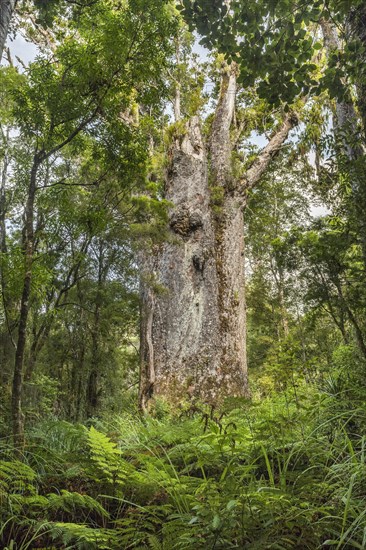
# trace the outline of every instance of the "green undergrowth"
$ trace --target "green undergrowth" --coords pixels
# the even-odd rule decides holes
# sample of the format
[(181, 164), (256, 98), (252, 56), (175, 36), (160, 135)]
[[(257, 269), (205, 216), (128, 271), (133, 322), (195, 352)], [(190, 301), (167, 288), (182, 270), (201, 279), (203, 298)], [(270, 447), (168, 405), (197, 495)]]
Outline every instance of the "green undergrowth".
[(64, 422), (48, 422), (28, 433), (27, 446), (22, 460), (14, 461), (12, 450), (4, 440), (1, 444), (0, 479), (0, 545), (2, 549), (22, 550), (35, 548), (52, 549), (150, 549), (154, 550), (187, 549), (313, 549), (322, 548), (349, 549), (366, 548), (366, 405), (344, 381), (330, 379), (320, 388), (299, 383), (296, 388), (257, 402), (233, 401), (222, 412), (194, 405), (173, 415), (160, 407), (155, 416), (143, 418), (127, 413), (108, 421), (95, 421), (92, 426), (74, 425)]

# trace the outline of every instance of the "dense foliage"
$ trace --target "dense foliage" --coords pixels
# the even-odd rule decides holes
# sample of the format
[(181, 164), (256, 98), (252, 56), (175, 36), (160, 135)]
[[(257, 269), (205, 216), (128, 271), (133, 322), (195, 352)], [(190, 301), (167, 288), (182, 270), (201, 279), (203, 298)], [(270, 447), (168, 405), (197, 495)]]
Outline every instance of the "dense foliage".
[[(333, 0), (328, 2), (185, 0), (178, 6), (166, 0), (26, 0), (18, 2), (9, 33), (22, 34), (37, 47), (37, 55), (28, 65), (12, 55), (11, 43), (0, 70), (0, 547), (5, 550), (48, 549), (277, 549), (366, 548), (365, 477), (366, 437), (366, 238), (365, 89), (366, 18), (362, 2)], [(229, 398), (211, 407), (187, 392), (187, 400), (177, 405), (159, 399), (152, 402), (148, 415), (137, 408), (140, 320), (139, 279), (163, 296), (166, 289), (141, 272), (141, 257), (152, 258), (168, 238), (167, 223), (170, 204), (164, 196), (174, 144), (185, 140), (187, 119), (201, 116), (204, 137), (209, 142), (214, 119), (213, 110), (223, 96), (225, 78), (235, 73), (238, 79), (234, 120), (231, 126), (230, 180), (240, 182), (261, 157), (259, 143), (269, 143), (289, 114), (293, 115), (290, 138), (277, 149), (266, 172), (250, 190), (244, 188), (247, 342), (250, 388), (249, 399)], [(216, 220), (222, 215), (223, 188), (210, 182), (210, 204)], [(191, 29), (212, 52), (204, 62)], [(194, 269), (204, 272), (196, 258)]]
[(343, 358), (334, 357), (333, 367), (337, 373), (323, 380), (321, 387), (305, 385), (297, 373), (294, 384), (275, 395), (252, 403), (234, 402), (225, 414), (197, 406), (180, 410), (179, 415), (171, 416), (162, 404), (156, 404), (155, 418), (138, 419), (130, 413), (88, 427), (61, 422), (45, 422), (29, 433), (27, 448), (21, 462), (12, 461), (11, 449), (2, 441), (1, 482), (1, 545), (5, 548), (25, 548), (127, 548), (175, 549), (218, 548), (288, 549), (293, 548), (363, 548), (365, 543), (365, 437), (358, 435), (365, 430), (366, 408), (354, 378), (351, 382), (342, 372), (342, 363), (351, 361), (349, 350), (343, 349)]
[[(235, 60), (239, 64), (241, 72), (240, 78), (246, 86), (259, 82), (259, 93), (274, 103), (291, 102), (298, 96), (316, 93), (325, 88), (334, 97), (344, 95), (347, 78), (364, 79), (364, 59), (365, 53), (364, 32), (360, 31), (364, 24), (364, 8), (361, 0), (296, 2), (291, 0), (261, 0), (257, 2), (242, 2), (238, 0), (183, 0), (181, 10), (193, 29), (197, 28), (202, 37), (201, 42), (210, 48), (217, 48), (229, 58)], [(337, 53), (323, 72), (320, 82), (317, 74), (319, 50), (322, 50), (321, 26), (323, 20), (329, 20), (339, 29), (341, 36), (345, 38), (345, 45), (341, 52)]]

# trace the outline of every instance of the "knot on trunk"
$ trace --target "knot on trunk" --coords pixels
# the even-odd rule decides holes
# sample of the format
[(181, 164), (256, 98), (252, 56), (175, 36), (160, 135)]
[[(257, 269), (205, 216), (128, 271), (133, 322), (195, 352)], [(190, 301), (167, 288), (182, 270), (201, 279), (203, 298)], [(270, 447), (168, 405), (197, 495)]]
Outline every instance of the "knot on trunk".
[(299, 117), (297, 113), (295, 112), (291, 112), (289, 116), (290, 123), (294, 126), (297, 126), (299, 123)]
[(194, 266), (196, 270), (202, 273), (204, 269), (205, 262), (205, 258), (198, 255), (193, 255), (192, 259), (193, 263)]
[(203, 222), (200, 214), (197, 212), (190, 213), (186, 208), (182, 208), (182, 209), (175, 211), (172, 215), (170, 219), (170, 226), (173, 231), (183, 236), (187, 236), (191, 233), (197, 230), (203, 226)]

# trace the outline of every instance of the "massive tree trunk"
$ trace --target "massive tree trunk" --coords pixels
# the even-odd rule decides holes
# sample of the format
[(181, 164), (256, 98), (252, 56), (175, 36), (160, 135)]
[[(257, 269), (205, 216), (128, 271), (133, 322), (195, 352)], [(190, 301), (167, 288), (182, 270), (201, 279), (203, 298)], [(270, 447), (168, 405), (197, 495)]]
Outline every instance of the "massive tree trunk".
[(17, 1), (18, 0), (0, 0), (0, 63), (3, 53), (5, 44), (9, 30), (10, 24), (12, 17)]
[(215, 263), (217, 278), (217, 292), (218, 308), (217, 313), (219, 321), (217, 338), (220, 346), (219, 363), (213, 382), (215, 390), (213, 397), (216, 401), (221, 396), (248, 396), (246, 348), (245, 272), (244, 267), (244, 225), (243, 212), (246, 196), (239, 193), (240, 183), (232, 176), (231, 163), (232, 145), (230, 131), (235, 112), (236, 78), (236, 66), (234, 65), (222, 75), (220, 95), (212, 127), (209, 146), (210, 160), (210, 188), (219, 198), (213, 212), (215, 236)]
[(166, 186), (166, 198), (175, 204), (170, 216), (170, 241), (163, 244), (156, 252), (149, 268), (154, 279), (149, 281), (149, 272), (145, 278), (142, 299), (141, 357), (142, 361), (140, 392), (142, 407), (151, 396), (166, 396), (170, 401), (179, 400), (197, 392), (206, 398), (211, 398), (215, 392), (215, 381), (220, 364), (218, 284), (215, 259), (215, 235), (211, 210), (207, 172), (207, 156), (200, 129), (199, 121), (196, 117), (189, 121), (186, 134), (177, 140), (173, 146), (171, 163)]
[(205, 402), (214, 404), (229, 396), (248, 396), (245, 337), (246, 329), (244, 284), (244, 236), (243, 213), (247, 191), (257, 182), (272, 158), (278, 151), (296, 121), (295, 117), (289, 115), (279, 130), (242, 179), (234, 179), (231, 170), (232, 145), (230, 131), (234, 115), (236, 82), (235, 66), (224, 71), (219, 99), (207, 146), (203, 139), (198, 118), (194, 117), (187, 122), (184, 134), (176, 138), (172, 146), (170, 167), (168, 171), (165, 197), (175, 205), (170, 213), (168, 242), (161, 244), (144, 264), (144, 271), (142, 279), (140, 404), (145, 409), (151, 397), (162, 397), (174, 403), (190, 398), (198, 398)]

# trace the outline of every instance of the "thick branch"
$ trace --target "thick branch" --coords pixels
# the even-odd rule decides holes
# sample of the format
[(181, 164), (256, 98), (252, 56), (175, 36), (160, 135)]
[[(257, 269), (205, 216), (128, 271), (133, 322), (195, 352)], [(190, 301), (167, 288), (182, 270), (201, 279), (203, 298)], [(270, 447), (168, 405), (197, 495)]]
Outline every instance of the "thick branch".
[[(174, 79), (175, 83), (175, 95), (173, 104), (175, 120), (177, 123), (181, 118), (181, 86), (180, 71), (178, 68), (178, 79)], [(176, 42), (176, 65), (179, 69), (181, 63), (180, 54), (180, 42), (179, 37)]]
[(239, 189), (247, 191), (246, 190), (250, 189), (256, 185), (268, 167), (272, 159), (278, 154), (287, 138), (291, 129), (295, 127), (298, 123), (298, 116), (294, 113), (289, 113), (285, 118), (281, 126), (266, 146), (260, 153), (251, 166), (246, 172), (244, 176), (241, 180)]
[(333, 51), (337, 51), (341, 49), (341, 44), (337, 30), (333, 22), (324, 18), (320, 18), (320, 24), (324, 40), (324, 44), (328, 54)]
[(230, 128), (233, 120), (235, 108), (236, 84), (236, 80), (237, 66), (233, 64), (224, 70), (222, 76), (220, 94), (212, 126), (210, 148), (212, 172), (217, 185), (225, 186), (226, 180), (230, 170), (230, 157), (232, 149), (230, 137)]
[(0, 61), (3, 54), (4, 47), (9, 30), (10, 24), (17, 1), (18, 0), (0, 0)]
[[(56, 309), (65, 305), (69, 305), (66, 301), (66, 297), (70, 289), (76, 285), (78, 281), (84, 277), (84, 274), (79, 275), (79, 270), (83, 260), (80, 257), (76, 264), (72, 265), (68, 272), (64, 283), (56, 296), (52, 306), (52, 297), (48, 305), (47, 314), (44, 319), (34, 338), (31, 348), (30, 355), (25, 374), (25, 380), (29, 381), (31, 379), (38, 355), (45, 343), (52, 327), (54, 316)], [(81, 247), (80, 252), (81, 254), (85, 254), (90, 244), (91, 239), (87, 238)], [(60, 301), (64, 298), (64, 302)]]
[(89, 123), (92, 122), (99, 112), (100, 106), (98, 105), (91, 114), (91, 115), (82, 121), (80, 123), (70, 134), (65, 140), (55, 146), (47, 152), (40, 152), (41, 161), (45, 160), (50, 157), (54, 154), (62, 149), (72, 141), (78, 134), (82, 132)]
[(37, 22), (36, 18), (33, 13), (27, 13), (27, 17), (34, 28), (39, 35), (39, 37), (36, 37), (36, 43), (40, 44), (44, 44), (53, 54), (56, 50), (56, 42), (55, 38), (51, 32), (43, 27)]

